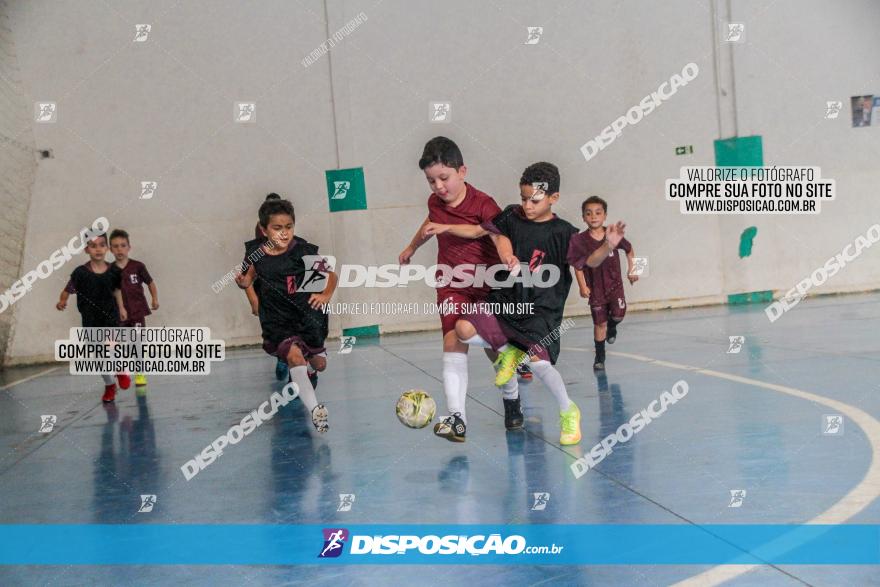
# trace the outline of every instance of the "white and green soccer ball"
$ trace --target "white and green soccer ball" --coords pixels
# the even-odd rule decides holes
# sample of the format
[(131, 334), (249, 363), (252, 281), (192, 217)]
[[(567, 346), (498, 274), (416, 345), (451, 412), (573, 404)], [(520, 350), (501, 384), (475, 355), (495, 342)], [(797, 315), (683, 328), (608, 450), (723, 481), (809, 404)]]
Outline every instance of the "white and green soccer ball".
[(420, 390), (409, 390), (402, 394), (397, 403), (396, 410), (397, 416), (401, 423), (408, 427), (418, 429), (423, 428), (430, 424), (434, 417), (436, 412), (436, 404), (432, 397), (424, 391)]

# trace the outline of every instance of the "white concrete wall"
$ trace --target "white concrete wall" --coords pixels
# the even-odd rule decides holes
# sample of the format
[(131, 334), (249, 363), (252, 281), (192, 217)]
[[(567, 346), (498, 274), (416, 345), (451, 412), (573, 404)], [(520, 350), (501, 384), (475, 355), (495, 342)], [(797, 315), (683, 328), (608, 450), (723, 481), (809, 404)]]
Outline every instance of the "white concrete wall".
[[(417, 165), (424, 141), (442, 133), (462, 146), (471, 182), (504, 204), (515, 201), (522, 168), (540, 159), (553, 161), (562, 171), (562, 196), (557, 213), (580, 227), (579, 203), (590, 193), (609, 199), (611, 219), (624, 218), (638, 254), (650, 257), (650, 276), (626, 291), (634, 307), (723, 301), (732, 292), (789, 288), (880, 217), (871, 189), (877, 184), (880, 128), (849, 129), (847, 100), (851, 94), (877, 93), (878, 7), (868, 0), (838, 2), (778, 0), (763, 12), (765, 2), (734, 2), (734, 19), (747, 23), (747, 44), (733, 48), (739, 135), (762, 134), (766, 164), (816, 164), (837, 181), (839, 197), (817, 218), (680, 216), (676, 205), (663, 200), (663, 181), (684, 165), (713, 165), (713, 140), (719, 138), (711, 10), (708, 2), (503, 2), (351, 1), (171, 2), (105, 4), (35, 0), (7, 7), (24, 89), (34, 99), (59, 102), (58, 124), (33, 126), (37, 148), (53, 148), (55, 157), (38, 165), (28, 221), (23, 273), (101, 215), (132, 233), (132, 256), (147, 263), (159, 286), (161, 307), (151, 324), (211, 326), (214, 335), (233, 343), (257, 340), (260, 328), (234, 285), (215, 295), (210, 286), (239, 260), (264, 193), (277, 190), (295, 202), (298, 232), (347, 263), (393, 263), (423, 217), (429, 189)], [(9, 354), (17, 363), (51, 355), (53, 341), (79, 322), (74, 308), (61, 315), (53, 307), (73, 262), (16, 303), (16, 328)], [(700, 66), (700, 76), (587, 164), (578, 148), (691, 60)], [(323, 170), (364, 166), (369, 210), (329, 214)], [(823, 291), (880, 288), (880, 251), (872, 250), (825, 285)], [(339, 291), (338, 301), (433, 301), (434, 291), (421, 286), (406, 289)], [(384, 331), (438, 327), (438, 318), (349, 316), (332, 320), (331, 330), (380, 322)], [(368, 20), (308, 68), (299, 61), (362, 10)], [(427, 120), (431, 100), (452, 101), (452, 123), (434, 125)], [(751, 224), (759, 228), (752, 258), (738, 259), (739, 232)], [(256, 101), (256, 124), (233, 123), (234, 101)], [(153, 200), (138, 200), (140, 180), (158, 180), (160, 189)], [(839, 120), (823, 120), (825, 100), (845, 101)], [(135, 23), (153, 24), (147, 43), (132, 43)], [(545, 27), (539, 44), (524, 45), (527, 25)], [(431, 241), (413, 261), (431, 265), (437, 248)], [(676, 145), (694, 145), (692, 156), (675, 157)], [(573, 292), (569, 312), (586, 311)]]

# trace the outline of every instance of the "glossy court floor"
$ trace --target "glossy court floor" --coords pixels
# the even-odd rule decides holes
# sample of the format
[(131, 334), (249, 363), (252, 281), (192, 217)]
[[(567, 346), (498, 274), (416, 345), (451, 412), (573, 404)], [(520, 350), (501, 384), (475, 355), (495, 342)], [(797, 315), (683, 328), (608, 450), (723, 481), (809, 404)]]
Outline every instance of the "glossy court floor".
[[(0, 523), (231, 524), (514, 523), (522, 524), (623, 523), (801, 523), (825, 514), (824, 522), (880, 523), (879, 481), (868, 473), (880, 439), (865, 432), (880, 419), (880, 300), (874, 294), (808, 299), (772, 324), (758, 305), (630, 313), (609, 353), (605, 378), (593, 372), (590, 319), (576, 318), (577, 327), (565, 333), (559, 367), (584, 419), (581, 447), (562, 449), (558, 443), (558, 414), (551, 396), (537, 381), (524, 388), (526, 431), (505, 432), (500, 397), (491, 382), (492, 369), (479, 349), (471, 350), (468, 442), (456, 445), (434, 437), (429, 429), (409, 430), (397, 423), (393, 407), (401, 391), (421, 387), (442, 404), (440, 345), (438, 332), (388, 336), (370, 344), (361, 339), (351, 354), (337, 355), (332, 341), (328, 370), (321, 377), (317, 395), (329, 407), (331, 431), (318, 439), (297, 400), (187, 483), (179, 467), (277, 389), (272, 360), (257, 350), (234, 351), (205, 378), (152, 377), (145, 395), (122, 391), (114, 409), (101, 406), (98, 376), (70, 376), (65, 368), (8, 371), (0, 400)], [(0, 585), (539, 585), (667, 585), (698, 575), (698, 584), (765, 585), (879, 585), (880, 568), (860, 566), (763, 566), (746, 573), (703, 575), (711, 566), (339, 566), (316, 567), (214, 566), (0, 567)], [(689, 394), (582, 478), (573, 478), (570, 463), (681, 379), (688, 383)], [(825, 414), (843, 414), (843, 434), (822, 434)], [(38, 434), (41, 414), (56, 414), (59, 421), (51, 434)], [(138, 513), (141, 493), (158, 495), (153, 512)], [(352, 511), (336, 512), (341, 492), (357, 495)], [(545, 511), (532, 511), (534, 491), (551, 494)], [(729, 353), (729, 335), (746, 337), (741, 353)], [(729, 507), (733, 489), (747, 490), (741, 507)]]

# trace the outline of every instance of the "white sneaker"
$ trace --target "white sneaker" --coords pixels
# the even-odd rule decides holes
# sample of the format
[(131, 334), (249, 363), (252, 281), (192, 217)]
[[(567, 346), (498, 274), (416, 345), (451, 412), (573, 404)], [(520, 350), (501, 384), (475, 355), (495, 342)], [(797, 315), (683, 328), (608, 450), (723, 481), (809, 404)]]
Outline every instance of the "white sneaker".
[(318, 404), (312, 411), (311, 416), (313, 424), (318, 432), (323, 433), (329, 429), (328, 416), (328, 411), (323, 404)]

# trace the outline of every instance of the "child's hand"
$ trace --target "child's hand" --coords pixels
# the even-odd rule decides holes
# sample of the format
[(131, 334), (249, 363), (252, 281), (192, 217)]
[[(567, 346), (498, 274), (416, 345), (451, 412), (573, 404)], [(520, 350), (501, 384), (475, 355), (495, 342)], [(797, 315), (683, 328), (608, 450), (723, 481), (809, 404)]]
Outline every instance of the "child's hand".
[(639, 280), (639, 276), (631, 273), (629, 273), (628, 276), (629, 281), (631, 285), (632, 285)]
[(509, 272), (519, 274), (520, 263), (519, 259), (515, 255), (511, 254), (505, 257), (502, 261), (506, 266)]
[(447, 232), (451, 226), (430, 222), (425, 225), (425, 227), (422, 232), (422, 236), (426, 238), (433, 235), (438, 235)]
[(606, 231), (606, 239), (611, 247), (614, 250), (624, 237), (626, 224), (619, 220), (616, 224), (610, 225)]
[(315, 293), (310, 296), (309, 301), (310, 306), (314, 309), (320, 309), (329, 302), (331, 296), (329, 294), (319, 293)]
[(123, 322), (128, 320), (128, 316), (127, 312), (124, 308), (120, 308), (119, 311), (119, 315), (120, 321), (124, 321)]
[(257, 316), (259, 315), (259, 303), (260, 302), (256, 301), (255, 302), (251, 304), (251, 307), (252, 315)]
[(56, 305), (56, 309), (60, 311), (66, 310), (65, 309), (67, 305), (66, 301), (59, 301)]
[(154, 310), (158, 310), (159, 306), (159, 304), (157, 300), (155, 299), (153, 299), (151, 305), (151, 309)]
[(580, 288), (580, 297), (587, 299), (589, 298), (591, 292), (589, 288), (587, 287), (583, 287), (585, 288)]
[(399, 254), (398, 261), (400, 265), (405, 265), (410, 263), (411, 258), (415, 252), (410, 246), (408, 246)]

